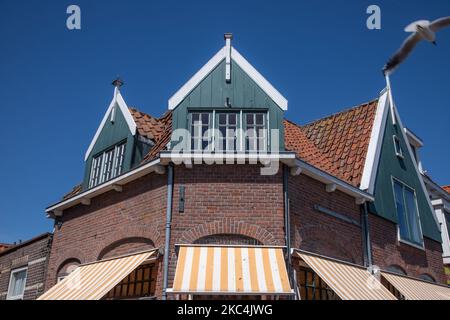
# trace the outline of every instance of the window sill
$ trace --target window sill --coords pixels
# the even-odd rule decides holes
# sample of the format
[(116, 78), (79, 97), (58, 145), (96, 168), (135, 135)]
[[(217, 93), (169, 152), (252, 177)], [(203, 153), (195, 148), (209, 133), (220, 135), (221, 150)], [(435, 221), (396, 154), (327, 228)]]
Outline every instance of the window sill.
[(412, 242), (407, 240), (400, 239), (398, 240), (399, 244), (404, 244), (415, 248), (420, 250), (425, 251), (425, 247), (423, 242), (422, 245), (418, 244)]

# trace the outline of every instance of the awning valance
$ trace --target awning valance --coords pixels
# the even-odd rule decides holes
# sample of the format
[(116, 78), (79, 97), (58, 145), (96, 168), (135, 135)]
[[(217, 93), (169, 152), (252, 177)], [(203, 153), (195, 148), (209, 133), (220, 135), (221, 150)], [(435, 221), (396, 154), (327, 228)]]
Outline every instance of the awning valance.
[(324, 257), (298, 250), (294, 253), (305, 262), (342, 300), (396, 300), (395, 296), (390, 293), (376, 278), (363, 267)]
[(382, 276), (396, 289), (403, 295), (406, 300), (450, 300), (450, 288), (429, 282), (418, 279), (414, 279), (406, 276), (398, 275), (387, 272), (381, 272)]
[(220, 295), (288, 295), (293, 294), (289, 281), (282, 248), (278, 247), (219, 246), (218, 246), (180, 246), (173, 287), (170, 291), (174, 293)]
[(37, 299), (39, 300), (98, 300), (103, 297), (122, 280), (146, 260), (156, 253), (158, 250), (152, 250), (118, 258), (100, 261), (80, 266), (76, 269), (66, 278), (54, 286)]

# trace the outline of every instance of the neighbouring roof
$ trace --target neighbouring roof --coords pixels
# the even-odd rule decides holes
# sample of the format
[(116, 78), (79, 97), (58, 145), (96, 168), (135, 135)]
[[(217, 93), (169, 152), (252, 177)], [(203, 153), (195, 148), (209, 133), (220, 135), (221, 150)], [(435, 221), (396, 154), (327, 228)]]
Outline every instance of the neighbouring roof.
[[(284, 120), (285, 134), (285, 146), (287, 151), (295, 152), (300, 159), (354, 186), (359, 187), (361, 179), (377, 106), (378, 100), (372, 101), (301, 126), (289, 120)], [(154, 145), (143, 159), (143, 164), (156, 159), (161, 151), (165, 151), (170, 140), (172, 128), (172, 111), (167, 112), (159, 119), (133, 108), (129, 108), (130, 112), (136, 124), (138, 133), (154, 142)], [(78, 194), (83, 190), (79, 184), (70, 192), (64, 196), (64, 201)]]
[(448, 193), (450, 194), (450, 185), (446, 185), (448, 186), (442, 186), (442, 190), (443, 189)]
[(11, 252), (35, 242), (52, 236), (52, 233), (46, 232), (48, 233), (44, 233), (33, 238), (14, 245), (10, 245), (5, 249), (2, 252), (0, 249), (0, 256), (4, 255)]

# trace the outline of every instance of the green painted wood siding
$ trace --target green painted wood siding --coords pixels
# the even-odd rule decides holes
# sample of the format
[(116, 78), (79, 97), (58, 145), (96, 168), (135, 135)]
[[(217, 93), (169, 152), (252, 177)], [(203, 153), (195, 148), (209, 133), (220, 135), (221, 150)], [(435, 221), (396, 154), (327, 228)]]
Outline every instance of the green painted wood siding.
[[(408, 152), (406, 143), (398, 125), (393, 125), (390, 113), (387, 118), (387, 122), (384, 134), (378, 170), (375, 185), (375, 202), (370, 205), (370, 211), (398, 224), (398, 219), (396, 210), (392, 182), (392, 177), (394, 177), (415, 190), (423, 235), (434, 240), (441, 242), (440, 232), (438, 228), (427, 200), (427, 194), (424, 193), (411, 157)], [(394, 134), (399, 138), (404, 157), (403, 160), (396, 156), (393, 138)]]
[(124, 158), (123, 173), (131, 169), (135, 151), (135, 139), (130, 130), (120, 108), (116, 108), (115, 122), (109, 121), (109, 117), (105, 124), (89, 156), (85, 163), (85, 172), (83, 182), (83, 190), (87, 189), (89, 185), (89, 180), (91, 168), (92, 160), (95, 156), (122, 141), (126, 141), (125, 160)]
[[(222, 61), (209, 75), (205, 77), (197, 87), (177, 106), (173, 112), (173, 129), (184, 128), (189, 128), (188, 119), (189, 110), (198, 109), (226, 109), (231, 111), (248, 110), (267, 110), (269, 118), (269, 129), (279, 129), (280, 135), (279, 145), (281, 151), (284, 150), (284, 128), (283, 124), (284, 112), (234, 61), (232, 61), (231, 70), (231, 83), (225, 82), (225, 61)], [(228, 97), (232, 107), (228, 109), (225, 104)]]

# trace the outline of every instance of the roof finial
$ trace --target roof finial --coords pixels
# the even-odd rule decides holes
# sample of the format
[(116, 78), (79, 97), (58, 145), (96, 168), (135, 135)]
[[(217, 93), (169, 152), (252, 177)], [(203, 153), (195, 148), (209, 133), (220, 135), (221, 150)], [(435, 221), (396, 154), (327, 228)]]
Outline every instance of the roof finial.
[(112, 82), (112, 85), (117, 88), (121, 88), (119, 87), (123, 86), (124, 82), (121, 80), (119, 76)]
[(231, 41), (233, 38), (233, 37), (232, 33), (226, 33), (225, 32), (224, 37), (226, 43), (225, 47), (226, 53), (226, 62), (225, 79), (227, 83), (231, 82)]

